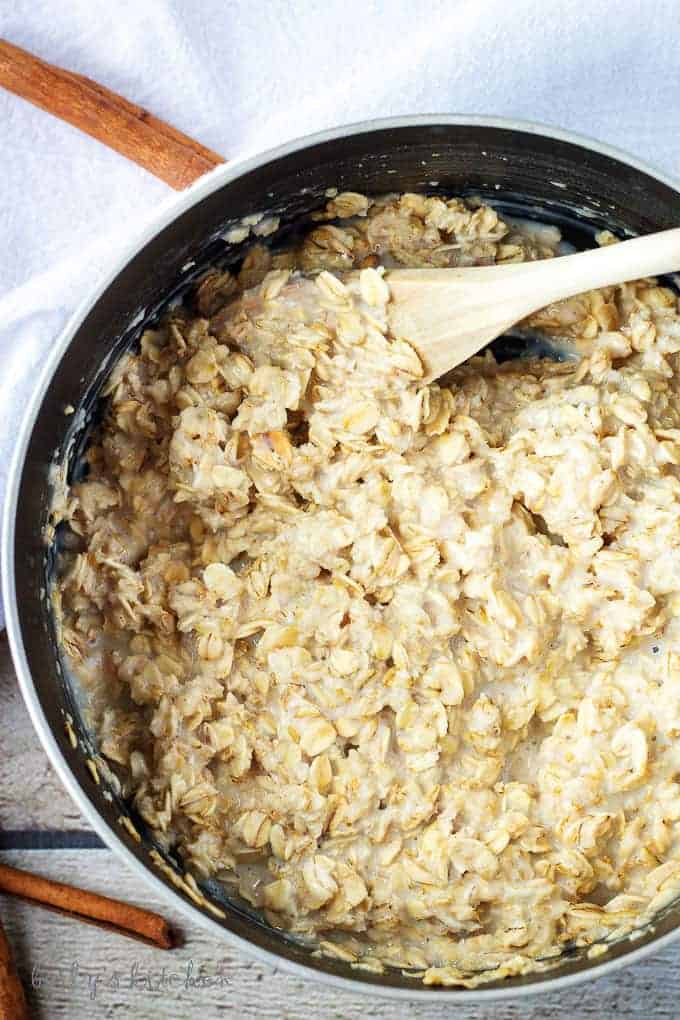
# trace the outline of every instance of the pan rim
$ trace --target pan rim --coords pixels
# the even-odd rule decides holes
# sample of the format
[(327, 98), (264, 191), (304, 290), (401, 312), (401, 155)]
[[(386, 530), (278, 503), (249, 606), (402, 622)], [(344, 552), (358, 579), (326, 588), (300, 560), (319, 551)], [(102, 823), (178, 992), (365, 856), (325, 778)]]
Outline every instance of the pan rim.
[(409, 127), (470, 126), (517, 131), (571, 144), (625, 164), (680, 193), (680, 181), (624, 151), (581, 134), (545, 124), (518, 119), (454, 114), (426, 114), (359, 121), (306, 135), (261, 152), (244, 156), (213, 170), (185, 191), (170, 197), (128, 243), (102, 277), (78, 305), (47, 356), (23, 415), (7, 478), (6, 495), (2, 518), (2, 543), (0, 565), (7, 634), (21, 692), (40, 742), (65, 788), (98, 836), (136, 875), (187, 919), (269, 966), (281, 968), (302, 979), (317, 980), (349, 992), (367, 994), (403, 1001), (481, 1003), (552, 993), (607, 975), (638, 961), (680, 938), (680, 926), (614, 959), (595, 964), (575, 973), (543, 979), (532, 985), (473, 989), (432, 987), (417, 989), (396, 987), (334, 975), (294, 961), (259, 946), (210, 919), (160, 880), (150, 867), (143, 865), (102, 817), (82, 789), (61, 750), (44, 713), (34, 685), (23, 640), (16, 599), (14, 543), (19, 494), (27, 450), (46, 393), (58, 365), (81, 324), (118, 275), (141, 249), (177, 218), (223, 186), (249, 172), (275, 160), (316, 145), (354, 135)]

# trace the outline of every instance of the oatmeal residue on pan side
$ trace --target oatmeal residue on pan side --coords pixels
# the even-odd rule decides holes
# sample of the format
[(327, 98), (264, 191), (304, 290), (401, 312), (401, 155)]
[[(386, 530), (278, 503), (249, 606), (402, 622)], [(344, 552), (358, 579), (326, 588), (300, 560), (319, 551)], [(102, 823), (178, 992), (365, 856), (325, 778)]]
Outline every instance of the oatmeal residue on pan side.
[(115, 369), (108, 385), (110, 411), (88, 454), (89, 476), (70, 488), (60, 512), (81, 541), (54, 597), (66, 654), (77, 675), (91, 686), (100, 751), (123, 770), (127, 795), (163, 845), (174, 847), (195, 876), (218, 876), (284, 929), (317, 937), (342, 959), (420, 968), (429, 983), (466, 982), (529, 970), (539, 958), (629, 930), (680, 891), (680, 404), (678, 398), (680, 319), (676, 294), (648, 280), (587, 294), (541, 311), (527, 325), (573, 342), (583, 356), (576, 362), (470, 360), (441, 385), (424, 385), (418, 355), (386, 332), (389, 289), (380, 265), (441, 266), (501, 262), (554, 256), (560, 235), (507, 226), (491, 208), (415, 195), (377, 199), (338, 194), (297, 250), (278, 255), (254, 246), (237, 276), (216, 270), (205, 276), (190, 307), (177, 307)]

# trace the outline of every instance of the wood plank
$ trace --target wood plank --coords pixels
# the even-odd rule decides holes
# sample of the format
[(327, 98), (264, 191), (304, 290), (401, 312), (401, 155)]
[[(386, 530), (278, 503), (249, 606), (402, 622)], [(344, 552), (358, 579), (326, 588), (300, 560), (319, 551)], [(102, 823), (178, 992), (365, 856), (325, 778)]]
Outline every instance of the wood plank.
[(286, 1018), (290, 1020), (356, 1020), (368, 1016), (382, 1020), (449, 1020), (455, 1014), (456, 1020), (539, 1020), (565, 1015), (571, 1020), (596, 1020), (617, 1015), (618, 1020), (663, 1020), (677, 1017), (680, 997), (680, 944), (666, 949), (652, 957), (609, 978), (556, 995), (495, 1004), (488, 1007), (410, 1004), (346, 993), (310, 980), (302, 980), (259, 963), (185, 922), (152, 893), (107, 850), (17, 851), (2, 853), (2, 861), (56, 878), (115, 895), (163, 913), (184, 933), (184, 947), (165, 953), (31, 906), (0, 897), (0, 911), (36, 1017), (51, 1020), (91, 1020), (98, 1017), (144, 1020), (184, 1017)]
[(0, 637), (0, 772), (0, 830), (39, 829), (80, 830), (90, 828), (66, 792), (51, 766), (34, 730), (19, 690), (10, 654), (7, 638), (4, 632)]

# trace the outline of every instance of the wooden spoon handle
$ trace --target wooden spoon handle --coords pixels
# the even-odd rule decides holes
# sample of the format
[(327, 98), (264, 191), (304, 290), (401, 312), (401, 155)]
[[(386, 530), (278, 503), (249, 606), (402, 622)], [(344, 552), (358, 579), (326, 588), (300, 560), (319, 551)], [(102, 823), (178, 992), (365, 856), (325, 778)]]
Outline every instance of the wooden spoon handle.
[(0, 1020), (29, 1020), (29, 1013), (23, 988), (13, 964), (11, 951), (4, 930), (0, 923)]
[(226, 160), (152, 115), (147, 111), (86, 77), (67, 71), (45, 62), (5, 40), (0, 39), (0, 85), (44, 110), (67, 122), (133, 161), (178, 191), (186, 187)]
[(527, 286), (527, 298), (532, 310), (579, 293), (648, 277), (653, 277), (680, 271), (680, 227), (667, 230), (571, 255), (528, 263), (517, 264), (516, 280), (509, 280), (509, 286), (518, 292), (520, 278)]

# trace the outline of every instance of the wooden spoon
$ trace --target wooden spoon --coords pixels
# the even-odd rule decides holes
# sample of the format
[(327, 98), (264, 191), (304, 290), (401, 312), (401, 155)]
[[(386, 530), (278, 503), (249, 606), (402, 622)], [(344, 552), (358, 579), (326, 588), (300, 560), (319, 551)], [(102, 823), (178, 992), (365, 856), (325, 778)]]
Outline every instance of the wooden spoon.
[(390, 330), (395, 337), (409, 341), (418, 352), (425, 366), (427, 380), (434, 380), (469, 358), (523, 318), (553, 302), (593, 289), (680, 270), (680, 227), (596, 249), (552, 259), (488, 267), (452, 269), (394, 269), (385, 273), (392, 297), (388, 310)]

